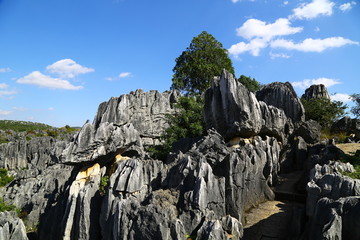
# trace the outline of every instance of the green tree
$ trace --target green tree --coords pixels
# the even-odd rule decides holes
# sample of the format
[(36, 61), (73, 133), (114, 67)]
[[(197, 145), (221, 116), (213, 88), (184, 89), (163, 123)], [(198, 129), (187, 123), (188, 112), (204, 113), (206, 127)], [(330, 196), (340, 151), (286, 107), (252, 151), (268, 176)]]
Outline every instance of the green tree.
[(161, 138), (163, 142), (162, 145), (152, 147), (148, 149), (154, 158), (165, 160), (167, 155), (171, 150), (173, 143), (183, 138), (193, 138), (204, 135), (205, 129), (205, 125), (203, 117), (203, 106), (204, 104), (202, 98), (199, 96), (188, 96), (186, 97), (180, 97), (175, 107), (177, 111), (174, 115), (168, 114), (167, 119), (169, 126), (165, 131)]
[(249, 91), (254, 92), (258, 91), (261, 87), (261, 85), (255, 78), (247, 77), (243, 75), (242, 74), (238, 80), (240, 82), (245, 86), (246, 86)]
[(351, 108), (351, 112), (356, 118), (360, 118), (360, 94), (352, 94), (350, 97), (352, 101), (354, 101), (356, 105), (355, 106)]
[(209, 87), (214, 76), (220, 76), (223, 69), (225, 69), (234, 75), (235, 75), (231, 60), (228, 56), (227, 50), (223, 48), (222, 44), (216, 40), (213, 36), (205, 31), (192, 39), (189, 47), (175, 60), (176, 64), (173, 70), (174, 74), (172, 80), (173, 83), (170, 89), (177, 89), (183, 92), (187, 95), (194, 95), (203, 93)]
[(334, 121), (344, 116), (346, 113), (345, 111), (348, 105), (344, 105), (343, 102), (337, 101), (331, 101), (330, 99), (324, 98), (315, 98), (317, 99), (304, 100), (306, 99), (301, 99), (301, 101), (305, 109), (305, 114), (306, 120), (312, 119), (320, 123), (320, 124), (323, 128), (328, 129)]

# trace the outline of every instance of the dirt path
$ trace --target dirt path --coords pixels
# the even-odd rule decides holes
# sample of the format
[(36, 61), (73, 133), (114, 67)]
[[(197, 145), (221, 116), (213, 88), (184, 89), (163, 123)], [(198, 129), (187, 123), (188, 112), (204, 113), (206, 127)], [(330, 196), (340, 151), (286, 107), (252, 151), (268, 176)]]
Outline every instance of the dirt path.
[[(301, 217), (305, 215), (304, 208), (305, 195), (301, 194), (296, 191), (296, 186), (300, 179), (302, 172), (298, 171), (280, 176), (280, 183), (274, 190), (274, 192), (278, 201), (268, 201), (261, 204), (257, 207), (252, 209), (245, 214), (244, 234), (243, 239), (246, 240), (283, 240), (287, 239), (289, 235), (294, 235), (296, 231), (301, 231), (301, 229), (293, 229), (297, 224), (293, 222), (301, 221)], [(295, 234), (301, 234), (299, 232)]]
[(343, 144), (337, 144), (335, 145), (347, 154), (352, 154), (356, 152), (358, 150), (360, 150), (360, 143), (347, 143)]

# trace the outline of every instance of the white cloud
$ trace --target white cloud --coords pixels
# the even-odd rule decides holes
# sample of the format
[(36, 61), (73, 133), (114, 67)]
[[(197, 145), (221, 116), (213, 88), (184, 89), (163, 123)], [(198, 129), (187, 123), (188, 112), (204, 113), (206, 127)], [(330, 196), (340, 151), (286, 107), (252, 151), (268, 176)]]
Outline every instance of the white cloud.
[(327, 49), (332, 48), (341, 47), (347, 45), (359, 45), (359, 42), (357, 42), (341, 37), (329, 37), (331, 38), (319, 39), (315, 39), (309, 38), (300, 43), (295, 43), (291, 40), (279, 39), (272, 41), (270, 45), (271, 45), (272, 48), (283, 48), (289, 50), (294, 50), (306, 52), (321, 52)]
[(47, 70), (51, 73), (55, 73), (62, 77), (69, 78), (73, 78), (78, 75), (81, 74), (89, 73), (90, 72), (94, 72), (94, 69), (82, 66), (71, 59), (62, 59), (46, 67)]
[(346, 3), (345, 3), (339, 6), (339, 9), (344, 12), (348, 11), (352, 9), (352, 7), (356, 5), (356, 2), (354, 1)]
[(236, 59), (241, 54), (248, 52), (254, 56), (259, 56), (260, 50), (269, 46), (269, 41), (275, 37), (279, 36), (283, 36), (297, 33), (302, 31), (304, 29), (301, 27), (290, 27), (291, 24), (289, 20), (284, 18), (280, 18), (273, 23), (267, 23), (263, 21), (256, 19), (250, 19), (245, 22), (242, 26), (236, 29), (237, 35), (244, 38), (249, 40), (249, 43), (244, 42), (240, 42), (231, 46), (228, 50), (230, 54), (232, 54)]
[(288, 5), (289, 2), (288, 1), (284, 1), (283, 3), (284, 5)]
[(279, 58), (283, 58), (287, 59), (291, 57), (291, 56), (288, 55), (283, 53), (276, 53), (270, 52), (269, 54), (272, 60), (273, 59)]
[(1, 110), (0, 108), (0, 115), (5, 115), (3, 116), (9, 115), (13, 112), (11, 111)]
[(25, 84), (29, 84), (47, 88), (54, 89), (55, 89), (78, 90), (84, 88), (81, 86), (76, 86), (72, 85), (69, 81), (56, 78), (53, 78), (49, 76), (45, 75), (38, 71), (33, 71), (33, 72), (26, 76), (21, 78), (16, 81), (18, 83)]
[(237, 56), (246, 52), (250, 52), (251, 55), (255, 56), (259, 56), (259, 54), (260, 50), (267, 47), (268, 45), (267, 41), (263, 39), (259, 38), (254, 38), (256, 39), (252, 39), (249, 43), (241, 42), (238, 43), (233, 45), (228, 49), (229, 53), (235, 56), (235, 57), (239, 57)]
[(234, 3), (236, 3), (240, 1), (241, 0), (230, 0)]
[(335, 3), (328, 0), (312, 0), (312, 2), (308, 3), (303, 3), (297, 8), (293, 9), (293, 14), (288, 17), (291, 19), (312, 19), (317, 17), (321, 15), (330, 16), (331, 16), (333, 12), (333, 8), (335, 5)]
[(0, 89), (4, 89), (8, 88), (8, 85), (4, 83), (0, 83)]
[(53, 107), (49, 107), (48, 110), (50, 111), (54, 111), (56, 109)]
[(123, 72), (119, 74), (118, 77), (121, 78), (125, 78), (130, 77), (133, 75), (129, 72)]
[(10, 72), (12, 70), (9, 68), (0, 68), (0, 73), (6, 72)]
[(291, 22), (287, 19), (283, 18), (279, 18), (273, 23), (267, 23), (263, 21), (256, 19), (250, 19), (245, 22), (241, 27), (236, 29), (237, 35), (242, 37), (246, 39), (259, 38), (259, 37), (270, 41), (274, 37), (279, 36), (283, 36), (297, 33), (302, 31), (304, 29), (301, 27), (291, 27)]
[(26, 111), (29, 109), (22, 107), (13, 107), (12, 109), (16, 111)]
[(2, 96), (6, 96), (13, 95), (17, 93), (16, 91), (0, 91), (0, 98)]
[(351, 99), (349, 94), (345, 94), (337, 93), (335, 94), (330, 96), (331, 100), (334, 101), (340, 101), (345, 103), (347, 102), (351, 102)]
[(321, 31), (320, 30), (320, 28), (319, 27), (315, 27), (314, 31), (317, 32)]
[(302, 81), (298, 82), (292, 82), (292, 85), (295, 87), (302, 88), (300, 89), (305, 89), (311, 86), (312, 85), (317, 84), (315, 85), (322, 84), (328, 88), (334, 85), (341, 84), (338, 80), (329, 78), (326, 78), (322, 77), (324, 78), (310, 79), (306, 79)]

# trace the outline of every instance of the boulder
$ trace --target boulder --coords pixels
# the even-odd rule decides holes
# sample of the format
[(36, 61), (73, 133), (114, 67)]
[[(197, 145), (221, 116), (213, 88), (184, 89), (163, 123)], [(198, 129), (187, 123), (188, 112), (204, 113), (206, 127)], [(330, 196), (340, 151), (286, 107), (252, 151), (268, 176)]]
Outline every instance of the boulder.
[(276, 107), (283, 110), (286, 116), (294, 122), (305, 121), (305, 111), (303, 106), (292, 86), (289, 82), (283, 83), (279, 82), (276, 82), (266, 85), (256, 92), (256, 98), (260, 101), (262, 101), (269, 105)]
[(308, 88), (306, 89), (304, 94), (303, 94), (301, 98), (306, 100), (323, 98), (328, 99), (330, 100), (330, 96), (328, 92), (326, 87), (322, 84), (317, 84), (319, 85), (312, 85)]
[(314, 144), (319, 142), (320, 141), (321, 129), (321, 125), (317, 122), (313, 120), (309, 120), (305, 122), (298, 122), (300, 123), (296, 124), (296, 128), (295, 135), (297, 136), (301, 136), (307, 143)]

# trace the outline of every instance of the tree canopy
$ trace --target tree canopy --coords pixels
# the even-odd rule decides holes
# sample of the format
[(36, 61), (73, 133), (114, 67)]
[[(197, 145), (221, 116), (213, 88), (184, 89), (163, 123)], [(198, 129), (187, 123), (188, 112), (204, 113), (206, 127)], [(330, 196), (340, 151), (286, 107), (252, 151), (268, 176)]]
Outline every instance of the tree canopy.
[(305, 114), (306, 120), (312, 119), (320, 123), (323, 128), (329, 128), (334, 121), (342, 117), (346, 114), (345, 110), (347, 107), (347, 105), (344, 105), (343, 102), (337, 101), (332, 101), (326, 98), (316, 98), (307, 100), (302, 98), (301, 101), (305, 109)]
[(254, 92), (258, 91), (261, 87), (261, 85), (255, 78), (247, 77), (243, 75), (242, 74), (238, 80), (240, 82), (245, 86), (246, 86), (249, 91)]
[(356, 118), (360, 118), (360, 94), (353, 94), (349, 97), (351, 97), (352, 101), (354, 101), (356, 105), (351, 108), (351, 112)]
[(216, 40), (213, 36), (205, 31), (202, 32), (202, 33), (192, 39), (189, 47), (175, 60), (176, 64), (173, 70), (174, 74), (172, 80), (173, 83), (170, 89), (177, 89), (188, 95), (194, 95), (203, 93), (209, 87), (214, 76), (220, 76), (223, 69), (225, 69), (234, 75), (235, 74), (231, 59), (229, 58), (227, 50), (223, 48), (222, 44)]

